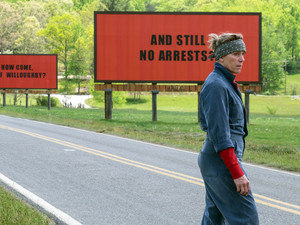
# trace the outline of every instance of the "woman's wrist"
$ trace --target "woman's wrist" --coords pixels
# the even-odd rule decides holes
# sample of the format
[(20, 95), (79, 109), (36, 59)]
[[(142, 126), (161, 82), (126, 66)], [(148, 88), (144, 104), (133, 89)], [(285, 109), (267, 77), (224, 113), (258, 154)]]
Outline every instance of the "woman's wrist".
[(232, 148), (228, 148), (220, 152), (219, 153), (219, 154), (223, 160), (226, 166), (229, 170), (234, 180), (235, 179), (242, 177), (244, 174), (244, 173), (241, 168), (239, 164), (236, 156), (234, 150), (234, 148), (230, 147)]

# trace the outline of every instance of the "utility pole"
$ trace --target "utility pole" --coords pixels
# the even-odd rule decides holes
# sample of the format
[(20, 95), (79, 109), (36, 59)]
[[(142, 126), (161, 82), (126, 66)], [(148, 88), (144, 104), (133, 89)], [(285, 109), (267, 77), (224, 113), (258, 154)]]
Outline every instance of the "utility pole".
[(287, 61), (283, 61), (285, 62), (285, 89), (284, 93), (286, 96), (286, 88), (287, 78), (286, 80), (287, 76), (287, 73), (286, 75), (287, 71)]

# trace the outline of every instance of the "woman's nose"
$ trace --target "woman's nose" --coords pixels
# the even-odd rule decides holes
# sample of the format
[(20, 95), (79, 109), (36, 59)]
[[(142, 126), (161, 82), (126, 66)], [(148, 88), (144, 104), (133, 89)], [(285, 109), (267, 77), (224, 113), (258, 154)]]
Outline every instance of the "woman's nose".
[(241, 55), (239, 58), (240, 61), (243, 62), (245, 61), (244, 55)]

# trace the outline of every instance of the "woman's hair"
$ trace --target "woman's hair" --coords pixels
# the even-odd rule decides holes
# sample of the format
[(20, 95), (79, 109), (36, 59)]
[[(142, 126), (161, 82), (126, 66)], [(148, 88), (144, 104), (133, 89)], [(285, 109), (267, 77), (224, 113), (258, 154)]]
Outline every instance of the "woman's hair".
[(243, 35), (239, 33), (223, 33), (219, 35), (212, 33), (213, 34), (209, 34), (210, 39), (207, 41), (210, 43), (209, 48), (213, 51), (215, 52), (216, 48), (222, 44), (227, 42), (239, 39), (243, 39)]

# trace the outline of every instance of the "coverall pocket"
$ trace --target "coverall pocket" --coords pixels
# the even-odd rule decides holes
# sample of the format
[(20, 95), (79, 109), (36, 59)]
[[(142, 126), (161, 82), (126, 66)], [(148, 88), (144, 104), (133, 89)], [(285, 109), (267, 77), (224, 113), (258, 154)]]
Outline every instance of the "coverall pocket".
[(243, 145), (244, 147), (243, 140), (241, 139), (232, 139), (233, 145), (234, 143), (234, 148), (236, 156), (240, 162), (241, 160), (242, 162), (243, 152)]
[(218, 158), (222, 159), (216, 154), (210, 154), (203, 152), (201, 152), (198, 157), (198, 163), (203, 177), (217, 177), (219, 174), (219, 169), (217, 165), (221, 163), (219, 161), (218, 163)]

